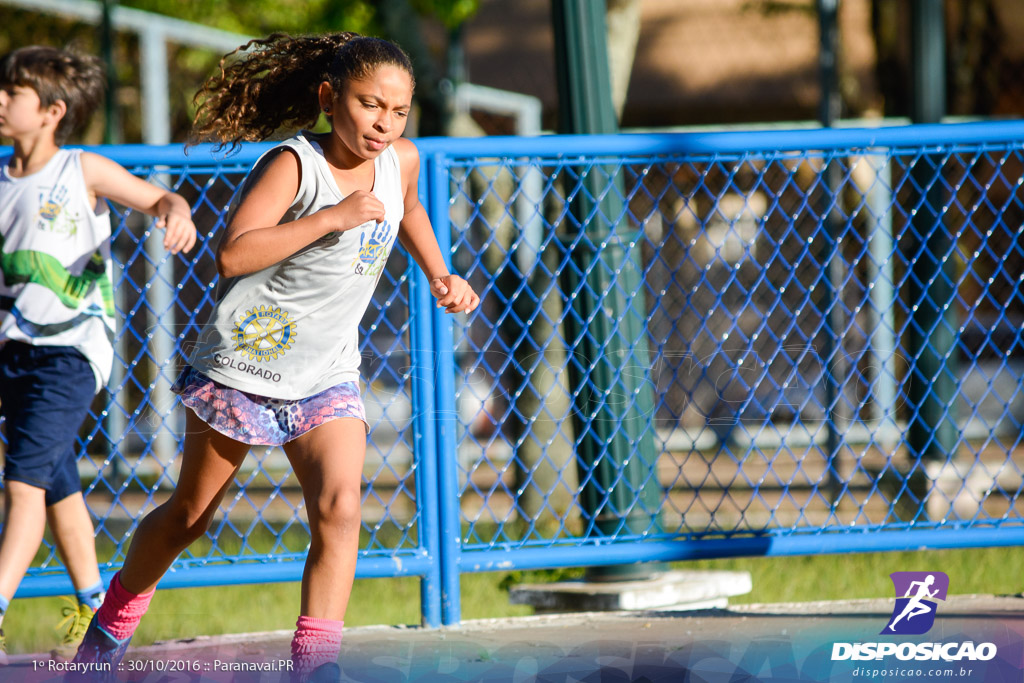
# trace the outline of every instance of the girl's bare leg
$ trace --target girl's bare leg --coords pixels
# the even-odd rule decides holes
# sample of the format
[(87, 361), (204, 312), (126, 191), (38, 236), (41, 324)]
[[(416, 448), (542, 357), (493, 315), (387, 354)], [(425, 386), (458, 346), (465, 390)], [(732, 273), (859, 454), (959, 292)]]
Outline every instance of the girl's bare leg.
[(327, 422), (289, 443), (284, 448), (302, 489), (311, 532), (311, 542), (303, 574), (300, 612), (302, 616), (339, 621), (343, 620), (353, 583), (361, 522), (361, 476), (366, 447), (365, 423), (358, 419), (341, 418)]
[(178, 482), (170, 499), (147, 515), (136, 530), (119, 577), (121, 585), (130, 593), (141, 594), (151, 592), (179, 554), (206, 532), (219, 504), (249, 449), (249, 445), (236, 441), (214, 430), (189, 410), (187, 415), (185, 443)]

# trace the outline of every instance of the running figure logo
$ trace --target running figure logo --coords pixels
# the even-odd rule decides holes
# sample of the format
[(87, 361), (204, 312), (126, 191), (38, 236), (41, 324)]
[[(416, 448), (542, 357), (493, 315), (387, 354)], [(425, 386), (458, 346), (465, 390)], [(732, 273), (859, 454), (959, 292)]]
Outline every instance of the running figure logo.
[(933, 627), (936, 610), (936, 600), (945, 600), (948, 591), (949, 579), (944, 572), (895, 572), (890, 575), (894, 585), (897, 597), (895, 606), (889, 622), (880, 634), (919, 635), (927, 632)]

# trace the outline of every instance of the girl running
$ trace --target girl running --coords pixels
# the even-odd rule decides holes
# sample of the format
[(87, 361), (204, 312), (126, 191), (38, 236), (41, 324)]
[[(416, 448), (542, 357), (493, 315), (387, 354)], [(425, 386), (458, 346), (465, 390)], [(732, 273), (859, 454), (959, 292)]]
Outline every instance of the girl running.
[(359, 388), (358, 326), (396, 238), (424, 271), (438, 304), (450, 313), (471, 312), (480, 299), (465, 280), (449, 272), (417, 192), (419, 159), (416, 147), (402, 136), (411, 107), (414, 82), (411, 63), (400, 47), (381, 39), (341, 33), (295, 38), (279, 34), (251, 42), (224, 58), (220, 73), (202, 86), (193, 137), (227, 144), (266, 139), (279, 130), (313, 125), (323, 111), (332, 127), (325, 135), (302, 131), (258, 160), (233, 206), (216, 256), (221, 280), (217, 304), (175, 389), (189, 409), (180, 477), (171, 499), (142, 519), (121, 571), (116, 575), (75, 659), (83, 662), (120, 662), (158, 582), (182, 550), (205, 533), (220, 501), (252, 444), (282, 445), (302, 488), (312, 537), (302, 580), (300, 613), (292, 643), (293, 676), (300, 680), (336, 680), (343, 620), (354, 576), (360, 527), (360, 487), (367, 429)]

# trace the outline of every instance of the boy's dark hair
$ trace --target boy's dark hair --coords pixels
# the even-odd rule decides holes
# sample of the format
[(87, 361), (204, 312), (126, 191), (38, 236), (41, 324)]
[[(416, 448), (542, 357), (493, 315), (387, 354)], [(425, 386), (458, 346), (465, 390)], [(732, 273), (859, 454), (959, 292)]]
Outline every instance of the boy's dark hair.
[(71, 134), (83, 125), (102, 100), (105, 86), (104, 68), (101, 61), (93, 56), (46, 46), (27, 46), (8, 53), (0, 59), (0, 84), (29, 87), (37, 93), (44, 108), (60, 100), (65, 103), (67, 111), (59, 123), (55, 133), (55, 140), (58, 145), (63, 144)]
[(236, 146), (242, 142), (265, 140), (283, 129), (294, 129), (315, 124), (320, 114), (317, 92), (321, 82), (328, 81), (336, 92), (341, 92), (349, 81), (367, 78), (382, 66), (395, 66), (407, 72), (414, 82), (413, 69), (410, 59), (400, 47), (389, 41), (348, 32), (294, 37), (280, 33), (249, 42), (225, 56), (220, 62), (220, 73), (209, 78), (195, 96), (198, 105), (190, 143), (208, 140)]

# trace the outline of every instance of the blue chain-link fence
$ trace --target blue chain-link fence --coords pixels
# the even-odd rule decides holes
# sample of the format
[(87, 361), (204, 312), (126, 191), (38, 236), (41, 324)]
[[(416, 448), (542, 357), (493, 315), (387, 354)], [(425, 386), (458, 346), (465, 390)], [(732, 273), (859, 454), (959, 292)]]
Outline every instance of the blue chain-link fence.
[[(426, 624), (459, 621), (459, 576), (464, 572), (753, 554), (786, 554), (1024, 543), (1021, 453), (1024, 296), (1024, 123), (1004, 122), (866, 130), (421, 140), (423, 200), (454, 269), (470, 278), (483, 300), (475, 314), (451, 318), (432, 306), (425, 282), (404, 255), (396, 252), (363, 324), (365, 397), (372, 425), (366, 468), (359, 576), (420, 575)], [(105, 570), (119, 566), (136, 520), (168, 495), (175, 477), (183, 417), (167, 388), (213, 302), (213, 245), (231, 195), (264, 144), (223, 160), (206, 149), (119, 147), (101, 150), (141, 175), (172, 186), (192, 202), (204, 240), (188, 257), (167, 257), (134, 216), (121, 214), (114, 249), (119, 257), (117, 373), (83, 432), (81, 468)], [(280, 449), (254, 449), (207, 536), (178, 561), (164, 586), (298, 579), (309, 538), (300, 493)], [(53, 551), (26, 578), (21, 595), (42, 595), (68, 589)]]

